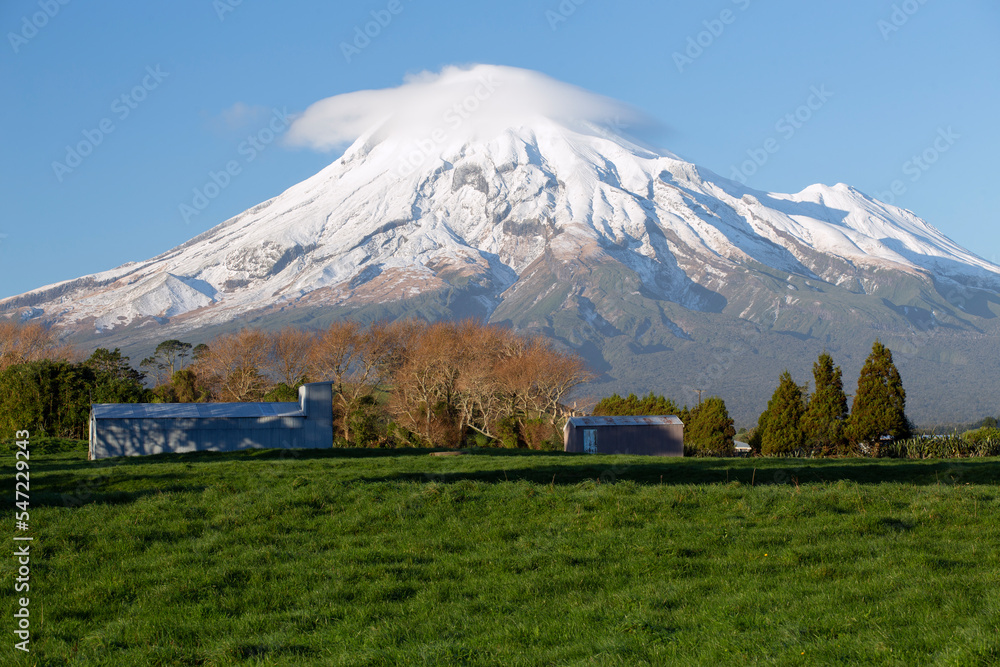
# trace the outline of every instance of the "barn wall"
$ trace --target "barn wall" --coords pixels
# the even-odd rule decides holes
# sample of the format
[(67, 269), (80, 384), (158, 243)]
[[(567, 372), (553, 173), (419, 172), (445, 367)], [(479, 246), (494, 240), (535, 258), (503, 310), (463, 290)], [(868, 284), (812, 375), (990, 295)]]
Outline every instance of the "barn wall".
[(564, 451), (584, 453), (583, 433), (585, 429), (593, 429), (597, 431), (597, 453), (608, 454), (622, 454), (683, 457), (683, 425), (655, 424), (657, 425), (609, 425), (581, 426), (567, 425)]
[(111, 418), (91, 419), (90, 459), (96, 459), (121, 456), (133, 456), (201, 451), (234, 451), (256, 448), (290, 449), (295, 448), (330, 448), (333, 441), (332, 386), (328, 383), (316, 383), (300, 388), (300, 405), (304, 415), (264, 417), (210, 418)]
[[(283, 417), (270, 420), (249, 418), (223, 419), (104, 419), (98, 421), (99, 426), (94, 445), (94, 458), (202, 451), (233, 451), (251, 448), (287, 448), (320, 446), (300, 444), (296, 433), (305, 429), (305, 417)], [(332, 446), (332, 433), (325, 446)]]

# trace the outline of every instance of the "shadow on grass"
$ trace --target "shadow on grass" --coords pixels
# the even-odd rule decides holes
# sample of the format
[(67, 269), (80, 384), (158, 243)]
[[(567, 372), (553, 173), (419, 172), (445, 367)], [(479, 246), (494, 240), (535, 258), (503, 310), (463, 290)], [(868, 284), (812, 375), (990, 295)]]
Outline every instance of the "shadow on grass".
[(485, 449), (455, 450), (439, 448), (407, 448), (385, 449), (359, 448), (330, 448), (326, 449), (251, 449), (229, 452), (206, 451), (185, 453), (174, 453), (127, 457), (117, 457), (90, 461), (86, 459), (87, 453), (86, 449), (69, 453), (63, 452), (49, 458), (32, 459), (32, 468), (47, 472), (68, 471), (79, 471), (82, 465), (94, 469), (157, 464), (214, 463), (257, 461), (298, 461), (377, 458), (409, 458), (427, 456), (433, 453), (450, 453), (458, 451), (468, 456), (508, 457), (512, 458), (563, 457), (579, 457), (583, 455), (573, 453), (507, 449)]
[[(98, 470), (121, 467), (169, 464), (216, 463), (261, 461), (300, 461), (334, 459), (417, 457), (440, 451), (451, 451), (438, 449), (377, 449), (355, 448), (303, 449), (251, 449), (229, 452), (206, 451), (185, 453), (171, 453), (141, 456), (107, 458), (92, 461), (87, 459), (88, 452), (85, 446), (77, 449), (54, 452), (41, 452), (42, 456), (33, 456), (30, 460), (32, 470), (48, 473), (59, 472), (78, 472), (84, 469)], [(13, 457), (5, 461), (8, 465), (0, 466), (0, 472), (12, 467)], [(532, 452), (539, 455), (543, 452)]]
[(588, 480), (603, 484), (629, 481), (641, 485), (725, 484), (735, 482), (745, 485), (760, 486), (810, 484), (842, 481), (864, 484), (898, 483), (924, 486), (968, 484), (1000, 485), (1000, 459), (905, 461), (879, 459), (835, 460), (757, 459), (672, 459), (638, 463), (633, 457), (616, 463), (611, 456), (589, 464), (583, 460), (588, 455), (570, 455), (576, 459), (563, 464), (529, 465), (498, 469), (407, 472), (361, 478), (366, 482), (413, 482), (451, 484), (467, 480), (488, 483), (523, 481), (549, 485), (576, 485)]
[[(574, 485), (589, 480), (603, 484), (627, 481), (644, 485), (723, 484), (735, 482), (756, 486), (790, 485), (844, 481), (862, 484), (900, 483), (917, 485), (1000, 484), (1000, 458), (908, 460), (881, 459), (711, 458), (668, 458), (602, 455), (489, 448), (460, 450), (463, 455), (434, 457), (429, 454), (456, 450), (407, 448), (399, 449), (330, 448), (288, 450), (258, 449), (229, 452), (199, 452), (118, 458), (88, 461), (85, 450), (63, 451), (32, 459), (31, 469), (44, 474), (43, 495), (33, 495), (32, 504), (66, 505), (66, 501), (50, 502), (54, 497), (86, 495), (88, 502), (122, 503), (151, 493), (202, 491), (216, 464), (267, 462), (353, 461), (369, 459), (408, 459), (407, 470), (365, 476), (362, 468), (353, 479), (358, 482), (454, 483), (466, 480), (493, 483), (522, 480), (540, 484)], [(104, 491), (110, 469), (146, 465), (144, 470), (129, 471), (114, 478), (114, 487), (141, 485), (142, 481), (160, 484), (155, 490)], [(164, 469), (158, 476), (154, 471), (161, 466), (213, 466), (202, 470), (177, 471)], [(184, 485), (181, 480), (189, 474), (196, 484)], [(87, 471), (96, 482), (79, 479)], [(427, 465), (416, 463), (422, 458)]]
[(76, 483), (63, 488), (48, 488), (32, 495), (31, 504), (35, 507), (76, 507), (95, 504), (118, 505), (130, 504), (145, 497), (173, 493), (200, 493), (209, 488), (203, 485), (170, 484), (158, 487), (133, 490), (103, 489), (103, 484), (92, 485)]

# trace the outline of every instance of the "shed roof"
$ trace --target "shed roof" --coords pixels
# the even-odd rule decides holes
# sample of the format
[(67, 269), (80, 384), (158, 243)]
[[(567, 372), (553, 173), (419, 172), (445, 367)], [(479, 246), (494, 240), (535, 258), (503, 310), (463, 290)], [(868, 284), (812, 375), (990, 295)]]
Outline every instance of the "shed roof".
[(156, 419), (219, 418), (248, 418), (294, 416), (305, 416), (299, 403), (282, 402), (270, 403), (193, 403), (175, 404), (171, 403), (155, 404), (94, 404), (91, 408), (96, 419), (135, 419), (139, 418)]
[(665, 425), (679, 425), (683, 426), (683, 422), (677, 417), (672, 415), (656, 415), (652, 416), (600, 416), (572, 417), (567, 422), (575, 427), (602, 426), (642, 426)]

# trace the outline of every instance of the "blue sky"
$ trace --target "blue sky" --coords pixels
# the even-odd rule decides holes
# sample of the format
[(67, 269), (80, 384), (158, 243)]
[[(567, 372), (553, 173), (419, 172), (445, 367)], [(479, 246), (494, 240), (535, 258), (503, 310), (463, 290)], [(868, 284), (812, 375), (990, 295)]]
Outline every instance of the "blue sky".
[[(1000, 8), (992, 0), (845, 0), (834, 2), (715, 0), (709, 2), (576, 0), (487, 3), (368, 0), (353, 3), (190, 0), (147, 2), (60, 0), (6, 0), (0, 7), (0, 71), (5, 103), (1, 105), (0, 220), (0, 297), (155, 256), (319, 171), (338, 156), (283, 145), (284, 113), (296, 114), (320, 99), (350, 91), (398, 86), (406, 75), (453, 64), (488, 63), (527, 68), (632, 104), (666, 124), (663, 147), (713, 171), (768, 191), (796, 192), (810, 184), (842, 182), (910, 209), (980, 256), (1000, 263), (1000, 221), (994, 203), (1000, 130)], [(231, 160), (240, 168), (196, 216), (181, 211)], [(376, 37), (354, 41), (367, 28)]]

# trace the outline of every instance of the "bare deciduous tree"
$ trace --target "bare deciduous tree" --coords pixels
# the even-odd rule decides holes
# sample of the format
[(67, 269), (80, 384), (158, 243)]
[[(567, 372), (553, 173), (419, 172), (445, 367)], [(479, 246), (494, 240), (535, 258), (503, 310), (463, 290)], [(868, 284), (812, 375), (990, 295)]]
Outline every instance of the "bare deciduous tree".
[(459, 360), (463, 353), (463, 346), (455, 324), (448, 323), (435, 323), (414, 331), (403, 353), (402, 360), (393, 377), (392, 409), (400, 424), (430, 441), (454, 444), (456, 432), (454, 399), (458, 392)]
[(302, 382), (309, 373), (313, 348), (316, 338), (315, 333), (289, 326), (271, 334), (271, 347), (268, 368), (274, 375), (276, 380), (285, 384), (289, 387), (293, 387)]
[(417, 328), (404, 347), (403, 359), (393, 375), (392, 412), (400, 424), (431, 442), (457, 442), (468, 429), (496, 438), (500, 435), (498, 429), (503, 420), (515, 419), (523, 432), (529, 423), (548, 423), (550, 432), (562, 410), (561, 403), (570, 391), (590, 377), (580, 357), (558, 351), (542, 339), (526, 339), (505, 329), (468, 321), (460, 323), (438, 323)]
[(555, 431), (567, 393), (591, 377), (582, 360), (574, 354), (561, 352), (543, 338), (525, 338), (509, 330), (473, 321), (428, 323), (411, 321), (364, 326), (354, 322), (336, 322), (321, 332), (309, 333), (290, 328), (271, 334), (252, 330), (216, 337), (196, 362), (194, 370), (211, 387), (217, 400), (259, 400), (276, 379), (294, 387), (307, 374), (311, 380), (333, 382), (335, 419), (342, 438), (351, 441), (353, 419), (369, 420), (382, 392), (389, 393), (388, 410), (399, 425), (430, 443), (458, 446), (471, 430), (492, 438), (510, 437), (512, 424), (517, 438), (537, 447)]
[(541, 413), (551, 415), (553, 420), (565, 410), (563, 402), (571, 391), (578, 386), (591, 380), (593, 376), (582, 359), (577, 355), (556, 350), (549, 342), (537, 338), (532, 341), (528, 354), (536, 371), (536, 379), (534, 387), (536, 409)]
[(234, 334), (224, 334), (211, 341), (208, 352), (200, 357), (193, 367), (196, 373), (211, 389), (213, 395), (217, 400), (239, 402), (260, 400), (274, 383), (265, 373), (270, 357), (272, 342), (270, 335), (260, 330), (244, 329)]
[(52, 332), (38, 322), (22, 323), (12, 320), (0, 320), (0, 371), (12, 365), (44, 359), (58, 359), (69, 360), (72, 355), (72, 351), (68, 346), (59, 346)]
[(391, 373), (391, 368), (399, 362), (399, 342), (406, 333), (406, 327), (377, 323), (365, 328), (354, 322), (337, 322), (318, 334), (312, 346), (309, 365), (311, 376), (318, 380), (333, 381), (334, 401), (337, 411), (337, 419), (344, 438), (349, 440), (351, 436), (350, 427), (351, 417), (365, 398), (376, 393)]

